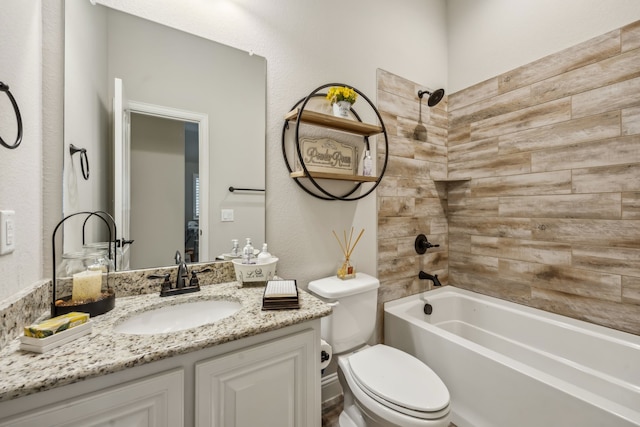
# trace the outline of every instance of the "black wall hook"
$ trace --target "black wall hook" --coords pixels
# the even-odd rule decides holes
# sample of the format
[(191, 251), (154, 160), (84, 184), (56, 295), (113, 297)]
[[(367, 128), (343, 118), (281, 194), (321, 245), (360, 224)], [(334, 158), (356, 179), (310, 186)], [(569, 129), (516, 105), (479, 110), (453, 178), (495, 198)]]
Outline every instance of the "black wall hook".
[(69, 147), (71, 157), (78, 152), (80, 152), (80, 161), (83, 178), (88, 181), (89, 177), (89, 165), (87, 153), (87, 149), (75, 147), (73, 144), (70, 144), (70, 149)]
[(22, 141), (23, 131), (22, 119), (21, 114), (19, 108), (15, 99), (11, 93), (7, 84), (0, 82), (0, 92), (5, 92), (9, 98), (11, 102), (16, 116), (17, 122), (17, 136), (15, 142), (11, 144), (6, 143), (2, 137), (0, 137), (0, 144), (6, 148), (10, 149), (14, 149), (18, 147)]

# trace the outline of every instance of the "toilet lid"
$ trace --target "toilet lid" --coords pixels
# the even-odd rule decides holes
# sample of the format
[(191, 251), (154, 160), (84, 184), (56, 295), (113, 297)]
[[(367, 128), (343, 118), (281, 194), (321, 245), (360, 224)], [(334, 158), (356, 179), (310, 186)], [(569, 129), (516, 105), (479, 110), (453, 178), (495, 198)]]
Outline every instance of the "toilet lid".
[(425, 364), (416, 358), (395, 348), (384, 345), (376, 345), (355, 353), (349, 357), (350, 369), (355, 379), (370, 396), (381, 403), (408, 414), (425, 418), (431, 418), (428, 414), (442, 411), (447, 408), (450, 402), (450, 396), (446, 387), (439, 377)]

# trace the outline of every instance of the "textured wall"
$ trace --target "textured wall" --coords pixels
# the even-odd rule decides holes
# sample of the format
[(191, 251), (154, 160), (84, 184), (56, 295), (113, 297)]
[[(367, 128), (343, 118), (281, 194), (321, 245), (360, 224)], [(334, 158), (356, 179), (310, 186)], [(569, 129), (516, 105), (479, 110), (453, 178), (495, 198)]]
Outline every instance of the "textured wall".
[[(378, 107), (387, 130), (389, 143), (389, 158), (386, 173), (377, 190), (378, 214), (378, 276), (381, 282), (379, 293), (379, 326), (382, 315), (382, 304), (387, 301), (424, 291), (430, 283), (417, 278), (418, 271), (422, 269), (436, 275), (446, 284), (448, 259), (447, 248), (446, 183), (433, 181), (446, 177), (447, 157), (447, 97), (432, 109), (427, 106), (427, 98), (419, 99), (417, 93), (425, 87), (385, 71), (378, 70)], [(440, 244), (440, 248), (430, 249), (425, 255), (418, 255), (414, 248), (415, 237), (421, 233), (426, 234), (432, 243)], [(378, 152), (380, 158), (385, 148), (383, 138), (378, 138)], [(378, 164), (383, 162), (379, 157)]]
[[(0, 0), (0, 80), (8, 85), (19, 106), (23, 124), (23, 137), (21, 145), (17, 149), (10, 150), (0, 146), (0, 210), (14, 210), (16, 247), (13, 253), (0, 256), (0, 300), (14, 294), (42, 277), (42, 208), (43, 144), (42, 89), (43, 85), (42, 38), (43, 28), (40, 2), (19, 2), (8, 0)], [(7, 144), (14, 144), (17, 133), (17, 120), (11, 104), (5, 93), (0, 93), (0, 135)]]
[[(267, 240), (271, 253), (279, 257), (278, 273), (284, 277), (296, 278), (303, 288), (311, 280), (334, 274), (340, 251), (331, 230), (367, 229), (353, 255), (359, 270), (371, 274), (376, 273), (376, 236), (375, 199), (373, 195), (356, 202), (328, 202), (311, 197), (302, 191), (289, 176), (282, 154), (281, 141), (284, 114), (301, 98), (322, 84), (336, 82), (352, 84), (371, 98), (375, 98), (377, 67), (383, 67), (406, 76), (423, 76), (438, 85), (446, 85), (446, 53), (445, 0), (404, 0), (391, 3), (381, 0), (302, 2), (295, 0), (250, 0), (241, 2), (152, 0), (100, 0), (102, 4), (261, 55), (267, 58), (266, 176)], [(424, 40), (430, 40), (430, 57), (414, 55), (424, 47)], [(359, 113), (366, 114), (367, 108), (362, 100), (354, 105)], [(348, 31), (338, 28), (342, 20), (348, 21)], [(375, 123), (375, 116), (369, 114), (362, 119)], [(389, 27), (389, 22), (401, 22), (402, 25)], [(238, 165), (238, 173), (242, 173), (242, 165)], [(398, 41), (402, 41), (402, 49), (398, 48)]]
[[(378, 274), (381, 280), (378, 337), (383, 340), (380, 324), (384, 302), (423, 291), (431, 284), (417, 279), (418, 270), (439, 274), (442, 282), (640, 335), (640, 21), (492, 78), (450, 96), (434, 109), (420, 108), (417, 84), (382, 70), (378, 74), (378, 104), (389, 133), (389, 167), (378, 193)], [(423, 232), (440, 247), (418, 256), (413, 247), (415, 236)]]
[(449, 283), (465, 288), (633, 333), (640, 333), (640, 21), (469, 87), (449, 97), (448, 177), (470, 177), (472, 181), (450, 186), (448, 194), (449, 240)]
[(447, 17), (448, 85), (449, 93), (453, 93), (508, 71), (588, 40), (593, 37), (616, 29), (640, 19), (640, 9), (637, 0), (516, 0), (447, 0)]

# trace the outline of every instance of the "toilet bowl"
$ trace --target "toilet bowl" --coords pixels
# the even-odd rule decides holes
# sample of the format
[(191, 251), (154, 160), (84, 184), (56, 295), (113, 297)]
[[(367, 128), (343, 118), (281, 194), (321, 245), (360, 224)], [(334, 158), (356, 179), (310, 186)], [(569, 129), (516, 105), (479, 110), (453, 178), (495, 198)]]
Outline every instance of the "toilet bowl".
[(322, 319), (321, 332), (322, 338), (332, 346), (334, 357), (338, 362), (338, 378), (344, 394), (344, 407), (339, 419), (340, 427), (388, 427), (392, 426), (411, 427), (449, 427), (450, 395), (445, 385), (429, 367), (417, 358), (392, 347), (381, 344), (370, 346), (365, 345), (375, 329), (375, 319), (379, 282), (376, 278), (358, 272), (355, 279), (340, 280), (336, 276), (309, 282), (309, 290), (320, 298), (333, 305), (333, 311), (331, 315)]
[(351, 354), (338, 357), (339, 378), (344, 394), (344, 409), (340, 416), (340, 427), (402, 426), (407, 427), (445, 427), (449, 426), (450, 396), (445, 385), (429, 367), (416, 358), (392, 347), (381, 345), (376, 345)]

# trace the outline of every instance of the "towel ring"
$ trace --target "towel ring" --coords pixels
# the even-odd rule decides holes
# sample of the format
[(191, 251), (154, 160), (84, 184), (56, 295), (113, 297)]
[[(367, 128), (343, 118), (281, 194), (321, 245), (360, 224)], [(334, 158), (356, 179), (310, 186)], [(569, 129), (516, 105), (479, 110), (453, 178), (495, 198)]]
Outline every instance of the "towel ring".
[(78, 152), (80, 152), (80, 161), (83, 178), (87, 181), (89, 178), (89, 164), (88, 160), (87, 151), (85, 148), (78, 148), (71, 144), (69, 149), (71, 157)]
[(23, 132), (22, 120), (19, 108), (15, 99), (9, 90), (9, 86), (4, 83), (0, 81), (0, 91), (6, 93), (9, 98), (11, 102), (16, 116), (17, 122), (17, 136), (15, 142), (11, 144), (6, 143), (0, 135), (0, 144), (6, 148), (13, 149), (17, 148), (20, 144), (22, 140)]

